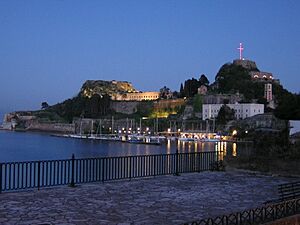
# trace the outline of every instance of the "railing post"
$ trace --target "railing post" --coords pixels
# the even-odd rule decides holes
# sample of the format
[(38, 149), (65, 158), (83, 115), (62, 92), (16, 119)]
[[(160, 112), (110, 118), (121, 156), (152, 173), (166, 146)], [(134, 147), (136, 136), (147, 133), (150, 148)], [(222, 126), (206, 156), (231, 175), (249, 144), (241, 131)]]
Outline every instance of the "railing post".
[(215, 165), (216, 163), (216, 170), (219, 171), (220, 171), (220, 166), (219, 162), (220, 164), (219, 157), (219, 152), (218, 149), (216, 153), (217, 153), (216, 158)]
[(198, 152), (197, 155), (197, 160), (198, 172), (202, 171), (201, 170), (201, 165), (200, 167), (201, 161), (200, 163), (201, 159), (201, 152)]
[(0, 163), (0, 195), (2, 191), (2, 163)]
[(104, 175), (105, 177), (104, 170), (105, 170), (104, 163), (104, 159), (106, 158), (103, 158), (101, 159), (102, 163), (101, 167), (102, 169), (102, 173), (101, 171), (102, 177), (102, 182), (104, 182)]
[(153, 176), (156, 176), (156, 156), (155, 155), (153, 156), (154, 162), (153, 169), (154, 173), (153, 171)]
[(132, 171), (131, 168), (131, 156), (129, 156), (129, 179), (131, 180), (132, 177), (131, 176)]
[(74, 181), (75, 173), (75, 156), (76, 155), (72, 154), (71, 165), (71, 182), (69, 186), (71, 187), (75, 187), (75, 179)]
[(179, 152), (177, 147), (175, 156), (176, 162), (176, 170), (174, 175), (177, 176), (181, 175), (179, 173)]
[(38, 186), (38, 191), (40, 188), (40, 161), (38, 161), (38, 180), (37, 178)]

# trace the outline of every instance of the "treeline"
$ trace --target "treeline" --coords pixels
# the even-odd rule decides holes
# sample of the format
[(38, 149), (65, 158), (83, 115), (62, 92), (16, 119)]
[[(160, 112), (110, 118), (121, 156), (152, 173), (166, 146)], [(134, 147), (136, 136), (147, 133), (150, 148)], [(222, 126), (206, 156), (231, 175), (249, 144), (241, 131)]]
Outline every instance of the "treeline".
[(300, 120), (300, 95), (298, 94), (293, 94), (287, 91), (281, 95), (278, 101), (278, 105), (275, 110), (275, 116), (281, 119), (290, 120)]
[(184, 82), (184, 86), (182, 83), (180, 87), (179, 97), (185, 97), (189, 98), (194, 96), (198, 92), (198, 88), (203, 85), (204, 85), (208, 87), (209, 85), (209, 81), (207, 78), (203, 73), (199, 79), (200, 80), (194, 79), (196, 78), (189, 79)]
[(110, 106), (110, 98), (108, 95), (100, 96), (96, 94), (97, 95), (94, 95), (90, 98), (79, 95), (73, 98), (49, 107), (46, 110), (46, 111), (55, 113), (69, 122), (72, 122), (73, 118), (76, 117), (97, 118), (108, 115), (111, 111)]

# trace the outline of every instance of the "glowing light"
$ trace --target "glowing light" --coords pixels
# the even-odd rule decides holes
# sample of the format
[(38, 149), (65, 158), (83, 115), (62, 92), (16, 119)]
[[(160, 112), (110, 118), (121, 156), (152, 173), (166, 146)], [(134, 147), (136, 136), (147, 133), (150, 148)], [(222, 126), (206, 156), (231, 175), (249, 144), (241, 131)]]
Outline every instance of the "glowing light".
[(237, 155), (237, 147), (236, 143), (233, 143), (233, 147), (232, 156), (236, 157)]
[(237, 135), (237, 130), (233, 130), (232, 135), (233, 136)]
[(242, 54), (242, 52), (244, 49), (242, 45), (242, 44), (241, 42), (239, 48), (236, 48), (239, 50), (240, 58), (238, 59), (242, 60), (243, 59)]

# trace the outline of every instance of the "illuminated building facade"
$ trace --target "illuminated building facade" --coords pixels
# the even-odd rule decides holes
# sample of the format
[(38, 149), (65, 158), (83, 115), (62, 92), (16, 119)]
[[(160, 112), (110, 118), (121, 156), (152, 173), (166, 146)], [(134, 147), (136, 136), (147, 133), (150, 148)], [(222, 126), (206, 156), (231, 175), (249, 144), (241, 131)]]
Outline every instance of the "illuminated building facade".
[(160, 95), (160, 92), (137, 92), (135, 93), (129, 93), (117, 94), (113, 96), (112, 95), (112, 100), (123, 101), (151, 101), (159, 99)]
[(273, 100), (272, 89), (272, 84), (270, 83), (266, 83), (264, 86), (264, 96), (268, 103), (269, 102)]
[[(264, 104), (244, 103), (241, 104), (238, 103), (234, 104), (227, 104), (225, 105), (234, 110), (236, 119), (244, 119), (259, 114), (263, 114), (264, 112)], [(204, 104), (202, 105), (202, 109), (203, 117), (202, 115), (203, 120), (216, 118), (221, 108), (224, 104)]]

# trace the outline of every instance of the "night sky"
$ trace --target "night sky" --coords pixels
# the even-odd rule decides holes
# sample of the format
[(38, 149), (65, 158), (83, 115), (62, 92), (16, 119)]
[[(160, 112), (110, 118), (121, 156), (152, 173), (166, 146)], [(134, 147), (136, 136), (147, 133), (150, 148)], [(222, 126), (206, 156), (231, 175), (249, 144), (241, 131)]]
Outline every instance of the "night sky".
[(273, 73), (275, 77), (280, 79), (284, 87), (293, 92), (300, 93), (300, 1), (278, 0), (237, 1), (187, 0), (139, 0), (135, 1), (127, 0), (110, 1), (40, 0), (0, 0), (0, 7), (0, 111), (39, 109), (42, 101), (54, 104), (76, 95), (86, 79), (123, 80), (132, 82), (137, 89), (144, 91), (158, 91), (164, 84), (174, 90), (178, 90), (181, 82), (192, 77), (199, 78), (203, 72), (212, 82), (221, 65), (239, 57), (238, 46), (241, 41), (245, 45), (244, 58), (256, 61), (260, 70)]

